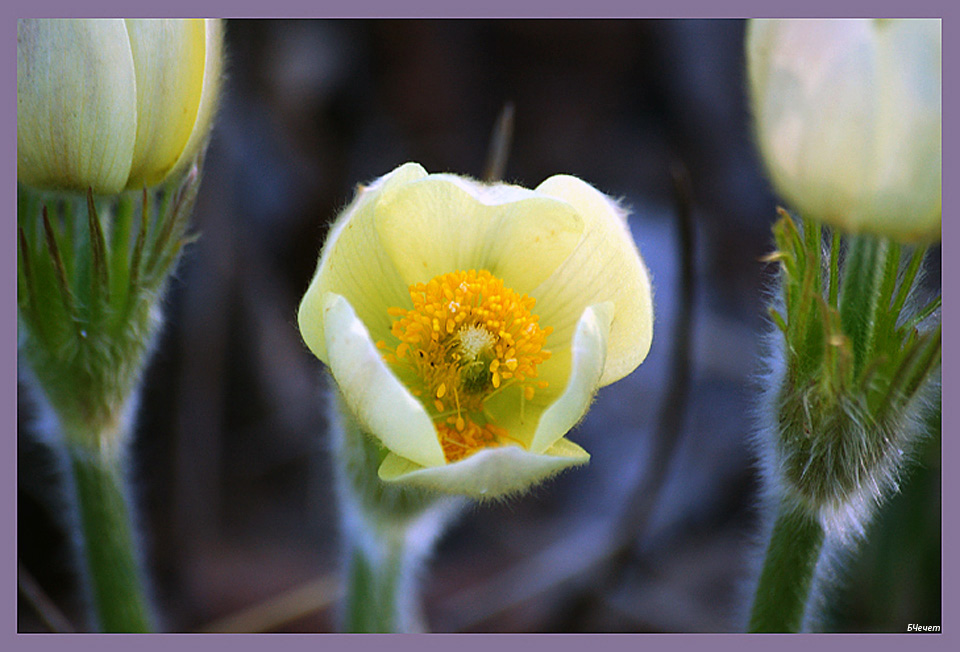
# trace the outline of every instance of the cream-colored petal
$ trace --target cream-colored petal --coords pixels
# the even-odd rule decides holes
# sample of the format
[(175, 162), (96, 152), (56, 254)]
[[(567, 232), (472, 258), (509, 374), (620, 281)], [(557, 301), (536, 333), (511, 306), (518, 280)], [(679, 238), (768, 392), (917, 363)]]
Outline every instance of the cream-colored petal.
[(902, 242), (927, 242), (940, 240), (942, 209), (942, 138), (941, 21), (936, 19), (914, 19), (910, 20), (876, 21), (878, 69), (880, 73), (878, 118), (875, 134), (877, 141), (877, 166), (867, 192), (872, 194), (872, 210), (861, 219), (866, 229), (876, 233), (887, 234)]
[(445, 459), (432, 422), (422, 406), (388, 368), (370, 338), (368, 331), (345, 298), (332, 292), (323, 297), (326, 345), (328, 353), (328, 365), (347, 405), (363, 429), (378, 438), (384, 446), (395, 453), (426, 467), (445, 464)]
[(614, 308), (612, 303), (607, 302), (586, 308), (578, 323), (572, 343), (572, 366), (563, 392), (541, 415), (530, 446), (531, 452), (538, 453), (547, 449), (569, 432), (585, 415), (599, 386), (603, 372)]
[(584, 236), (572, 253), (551, 276), (530, 294), (537, 298), (537, 311), (541, 318), (541, 325), (551, 325), (555, 330), (548, 341), (550, 346), (570, 340), (580, 317), (588, 306), (607, 301), (613, 302), (614, 314), (607, 343), (606, 359), (600, 385), (607, 385), (629, 374), (644, 360), (651, 345), (653, 329), (653, 311), (652, 292), (648, 273), (629, 231), (623, 211), (607, 197), (578, 178), (562, 175), (549, 178), (536, 188), (537, 192), (570, 203), (584, 219)]
[(553, 350), (550, 359), (539, 366), (536, 380), (548, 382), (547, 388), (536, 388), (533, 400), (524, 400), (522, 388), (517, 386), (508, 387), (487, 400), (484, 406), (484, 415), (497, 425), (507, 430), (510, 436), (535, 453), (542, 452), (570, 431), (586, 413), (597, 389), (604, 366), (607, 343), (614, 306), (608, 302), (586, 308), (578, 321), (573, 339), (566, 347)]
[(327, 292), (334, 292), (346, 298), (370, 332), (375, 341), (389, 337), (391, 321), (386, 309), (395, 306), (406, 306), (410, 304), (408, 288), (383, 246), (374, 222), (377, 199), (383, 194), (389, 195), (393, 187), (427, 176), (426, 170), (416, 164), (405, 164), (367, 186), (359, 189), (356, 198), (343, 212), (331, 228), (322, 250), (317, 270), (301, 302), (298, 319), (303, 339), (317, 357), (327, 363), (326, 340), (324, 333), (323, 298)]
[(479, 499), (495, 498), (525, 490), (565, 469), (589, 462), (589, 454), (576, 444), (562, 438), (542, 454), (536, 454), (514, 446), (508, 446), (486, 449), (455, 463), (427, 468), (392, 453), (387, 455), (379, 469), (379, 477), (386, 482), (397, 483), (447, 493), (464, 495)]
[(770, 66), (766, 65), (772, 50), (776, 44), (777, 21), (769, 19), (752, 19), (747, 21), (745, 31), (746, 73), (749, 84), (747, 90), (750, 100), (751, 108), (755, 113), (753, 122), (754, 129), (759, 125), (759, 117), (755, 114), (760, 107), (760, 100), (764, 98), (764, 92), (770, 72)]
[(870, 183), (876, 159), (877, 104), (873, 101), (878, 86), (874, 64), (876, 47), (869, 37), (869, 23), (864, 21), (811, 20), (795, 22), (796, 28), (780, 32), (772, 61), (776, 74), (771, 74), (766, 92), (769, 143), (765, 153), (772, 157), (774, 178), (788, 200), (807, 214), (833, 217), (842, 221), (846, 228), (857, 229), (857, 207)]
[(63, 188), (83, 191), (91, 186), (96, 193), (107, 194), (122, 190), (129, 174), (136, 133), (136, 101), (134, 71), (129, 42), (123, 21), (95, 19), (30, 19), (17, 21), (17, 155), (18, 181), (41, 188)]
[(206, 27), (203, 19), (127, 19), (126, 24), (130, 40), (136, 74), (137, 86), (138, 127), (133, 162), (128, 183), (129, 187), (152, 186), (163, 180), (182, 154), (196, 123), (203, 90), (206, 54)]
[(223, 46), (224, 30), (223, 21), (219, 19), (204, 19), (205, 41), (205, 53), (202, 90), (196, 120), (187, 142), (180, 155), (179, 159), (168, 174), (175, 177), (190, 164), (207, 141), (219, 104), (221, 89), (223, 82)]
[(438, 275), (458, 270), (485, 269), (503, 280), (508, 287), (521, 294), (528, 293), (548, 277), (574, 249), (584, 229), (584, 222), (571, 205), (550, 198), (537, 196), (529, 190), (504, 184), (489, 186), (447, 175), (432, 175), (425, 179), (402, 186), (393, 193), (380, 199), (376, 209), (376, 223), (383, 243), (407, 284), (425, 282)]
[(869, 232), (905, 241), (939, 240), (941, 215), (941, 47), (940, 20), (849, 20), (785, 20), (751, 21), (747, 31), (747, 63), (756, 138), (773, 183), (784, 199), (804, 216), (818, 219), (850, 232)]

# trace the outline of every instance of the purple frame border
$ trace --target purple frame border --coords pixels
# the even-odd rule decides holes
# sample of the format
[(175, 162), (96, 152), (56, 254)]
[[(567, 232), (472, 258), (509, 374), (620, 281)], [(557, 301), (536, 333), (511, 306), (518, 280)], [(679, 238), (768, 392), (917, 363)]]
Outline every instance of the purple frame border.
[[(454, 4), (447, 0), (419, 0), (403, 3), (402, 11), (389, 0), (322, 1), (282, 0), (269, 3), (173, 0), (160, 7), (105, 0), (79, 7), (64, 0), (13, 1), (3, 7), (8, 44), (4, 49), (2, 72), (2, 147), (8, 154), (2, 158), (3, 197), (11, 212), (15, 212), (16, 197), (15, 166), (15, 18), (29, 16), (176, 16), (368, 18), (377, 17), (443, 17), (460, 18), (533, 17), (593, 18), (606, 17), (852, 17), (943, 17), (944, 113), (951, 116), (958, 99), (955, 75), (954, 19), (958, 12), (943, 0), (855, 2), (848, 0), (808, 0), (802, 7), (757, 0), (736, 0), (720, 6), (707, 0), (643, 3), (625, 0), (593, 0), (589, 3), (497, 0), (479, 5)], [(731, 650), (806, 649), (811, 645), (837, 649), (868, 644), (873, 649), (903, 649), (905, 634), (867, 635), (823, 635), (769, 636), (661, 634), (555, 635), (437, 635), (377, 637), (369, 635), (215, 635), (169, 634), (140, 636), (133, 642), (128, 636), (16, 634), (16, 527), (9, 527), (0, 538), (0, 550), (5, 561), (0, 567), (0, 613), (7, 624), (0, 633), (4, 649), (41, 650), (61, 648), (75, 650), (127, 650), (132, 644), (143, 650), (159, 650), (174, 646), (216, 652), (277, 648), (375, 650), (386, 644), (393, 650), (445, 650), (454, 645), (464, 652), (487, 650), (491, 645), (524, 648), (531, 646), (565, 652), (598, 645), (607, 649), (653, 648)], [(0, 508), (0, 523), (16, 523), (16, 495), (17, 333), (14, 235), (12, 222), (8, 224), (8, 256), (0, 258), (6, 271), (0, 274), (0, 328), (6, 345), (0, 348), (0, 365), (8, 371), (2, 376), (3, 427), (9, 433), (2, 438), (5, 483)], [(911, 645), (926, 649), (953, 649), (958, 643), (950, 614), (957, 614), (958, 563), (954, 557), (944, 556), (942, 570), (942, 634), (911, 640)], [(957, 129), (951, 121), (944, 121), (944, 204), (955, 202), (950, 180), (958, 170)], [(943, 394), (956, 391), (957, 349), (949, 338), (943, 346)], [(958, 531), (955, 504), (943, 500), (943, 541), (956, 541)], [(943, 431), (956, 426), (960, 418), (950, 399), (944, 402)], [(960, 477), (946, 472), (943, 478), (943, 496), (957, 495)], [(943, 261), (943, 277), (960, 279), (960, 262), (948, 256)], [(948, 436), (942, 442), (943, 460), (956, 459), (960, 442)], [(947, 220), (943, 227), (943, 241), (956, 241), (960, 226)], [(954, 299), (946, 299), (943, 311), (946, 322), (953, 323)], [(943, 294), (955, 295), (954, 283), (943, 283)]]

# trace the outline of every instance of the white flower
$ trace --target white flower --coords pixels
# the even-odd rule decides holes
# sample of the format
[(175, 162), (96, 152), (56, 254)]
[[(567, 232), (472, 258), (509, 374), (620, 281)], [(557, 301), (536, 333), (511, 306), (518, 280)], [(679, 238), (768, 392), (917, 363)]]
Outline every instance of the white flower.
[(555, 175), (533, 190), (502, 184), (487, 185), (454, 175), (426, 173), (418, 164), (406, 164), (362, 189), (333, 226), (321, 253), (318, 269), (300, 305), (299, 325), (306, 344), (329, 368), (353, 416), (388, 452), (379, 469), (380, 479), (479, 497), (490, 497), (518, 491), (565, 468), (586, 462), (590, 455), (563, 436), (584, 416), (596, 390), (632, 372), (646, 356), (652, 339), (652, 304), (649, 277), (617, 205), (580, 179)]
[(848, 231), (886, 235), (901, 241), (940, 240), (941, 216), (941, 28), (939, 20), (856, 20), (754, 20), (749, 23), (746, 47), (749, 84), (757, 142), (776, 190), (804, 216), (817, 219)]

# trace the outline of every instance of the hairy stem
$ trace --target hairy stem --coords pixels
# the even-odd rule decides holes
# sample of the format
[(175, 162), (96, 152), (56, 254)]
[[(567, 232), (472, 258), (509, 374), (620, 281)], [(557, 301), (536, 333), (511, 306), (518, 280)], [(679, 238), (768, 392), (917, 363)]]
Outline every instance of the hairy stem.
[(411, 597), (398, 595), (404, 573), (404, 537), (401, 532), (390, 536), (381, 536), (375, 542), (376, 551), (364, 550), (364, 546), (358, 541), (352, 541), (350, 546), (347, 571), (347, 588), (343, 626), (343, 631), (352, 633), (365, 632), (389, 633), (408, 629), (411, 618), (403, 612), (403, 601)]
[(442, 497), (420, 490), (388, 485), (380, 481), (376, 471), (386, 452), (373, 438), (362, 430), (338, 396), (333, 405), (337, 419), (334, 426), (337, 491), (344, 540), (346, 597), (341, 628), (348, 632), (417, 632), (425, 629), (419, 603), (419, 570), (440, 536), (458, 511), (461, 501), (448, 497)]
[(815, 571), (824, 539), (824, 532), (819, 523), (804, 511), (783, 503), (780, 507), (766, 555), (752, 609), (749, 632), (799, 632), (806, 612)]
[(89, 581), (97, 627), (101, 632), (148, 632), (153, 630), (153, 618), (150, 605), (146, 596), (137, 554), (131, 515), (132, 507), (126, 494), (121, 461), (107, 449), (93, 450), (82, 446), (68, 445), (68, 450), (78, 503), (83, 556)]

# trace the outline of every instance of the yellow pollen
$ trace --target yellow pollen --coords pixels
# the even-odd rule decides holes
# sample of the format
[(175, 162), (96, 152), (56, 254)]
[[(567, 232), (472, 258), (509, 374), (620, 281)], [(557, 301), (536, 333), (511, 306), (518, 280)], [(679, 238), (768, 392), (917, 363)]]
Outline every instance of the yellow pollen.
[[(484, 403), (492, 394), (517, 388), (518, 410), (522, 410), (522, 402), (533, 397), (536, 387), (546, 387), (545, 381), (536, 381), (538, 365), (549, 359), (550, 351), (544, 349), (545, 339), (552, 331), (552, 327), (540, 328), (538, 316), (532, 313), (536, 299), (515, 292), (487, 270), (453, 271), (409, 287), (413, 309), (390, 307), (386, 313), (394, 320), (390, 330), (397, 344), (377, 343), (386, 361), (413, 372), (411, 390), (416, 396), (433, 397), (434, 419), (446, 460), (453, 462), (488, 447), (519, 442), (492, 421), (484, 409)], [(455, 411), (450, 403), (440, 400), (452, 393)]]

